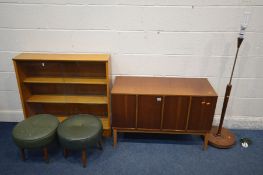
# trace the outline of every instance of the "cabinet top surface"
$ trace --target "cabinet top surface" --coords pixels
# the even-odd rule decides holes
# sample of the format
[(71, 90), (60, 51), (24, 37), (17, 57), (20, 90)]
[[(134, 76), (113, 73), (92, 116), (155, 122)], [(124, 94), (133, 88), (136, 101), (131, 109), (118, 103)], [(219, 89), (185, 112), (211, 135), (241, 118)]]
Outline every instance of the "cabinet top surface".
[(34, 53), (22, 53), (13, 58), (13, 60), (15, 60), (20, 61), (18, 60), (25, 61), (108, 61), (110, 57), (110, 55), (108, 54), (52, 54)]
[(151, 95), (168, 95), (189, 96), (217, 96), (215, 91), (209, 82), (206, 78), (185, 78), (151, 77), (136, 77), (120, 76), (116, 78), (112, 90), (112, 94), (128, 94)]

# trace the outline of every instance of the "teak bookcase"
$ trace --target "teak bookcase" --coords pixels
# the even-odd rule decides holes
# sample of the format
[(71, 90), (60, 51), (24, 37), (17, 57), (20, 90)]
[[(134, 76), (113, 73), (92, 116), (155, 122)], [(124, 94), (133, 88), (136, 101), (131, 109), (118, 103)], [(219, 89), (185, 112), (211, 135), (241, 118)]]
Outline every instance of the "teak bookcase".
[(206, 78), (176, 78), (154, 77), (129, 77), (121, 76), (116, 78), (112, 90), (112, 124), (114, 139), (114, 146), (117, 142), (117, 132), (140, 132), (159, 133), (182, 134), (193, 134), (205, 136), (204, 143), (205, 150), (207, 146), (207, 133), (211, 130), (217, 99), (217, 94)]
[(110, 93), (109, 88), (110, 60), (110, 56), (106, 54), (50, 54), (28, 53), (23, 53), (13, 58), (13, 60), (23, 109), (24, 117), (27, 118), (34, 114), (47, 113), (56, 115), (60, 121), (74, 114), (91, 114), (97, 116), (102, 120), (105, 136), (109, 136), (111, 132), (110, 127)]

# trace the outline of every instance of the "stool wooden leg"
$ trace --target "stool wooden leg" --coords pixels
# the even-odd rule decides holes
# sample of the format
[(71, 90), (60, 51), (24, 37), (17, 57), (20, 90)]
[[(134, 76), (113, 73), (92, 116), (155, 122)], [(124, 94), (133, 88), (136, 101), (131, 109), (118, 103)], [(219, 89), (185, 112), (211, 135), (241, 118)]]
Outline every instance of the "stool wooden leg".
[(102, 144), (102, 140), (100, 139), (98, 142), (98, 148), (101, 150), (103, 150)]
[(44, 147), (43, 150), (44, 156), (44, 160), (48, 163), (49, 162), (48, 151), (47, 147)]
[(63, 153), (64, 153), (64, 157), (67, 158), (68, 156), (68, 152), (69, 152), (67, 148), (64, 148)]
[(24, 148), (20, 148), (21, 160), (24, 161), (25, 161), (25, 153)]
[(84, 169), (86, 166), (87, 162), (87, 158), (86, 153), (87, 155), (86, 151), (86, 147), (83, 147), (82, 152), (82, 162)]

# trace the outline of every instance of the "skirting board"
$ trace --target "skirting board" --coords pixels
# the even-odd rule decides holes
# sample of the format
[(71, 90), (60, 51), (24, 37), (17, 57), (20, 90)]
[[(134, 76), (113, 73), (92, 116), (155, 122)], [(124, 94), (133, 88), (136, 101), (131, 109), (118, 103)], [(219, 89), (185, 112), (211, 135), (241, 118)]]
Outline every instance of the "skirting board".
[[(229, 117), (227, 115), (224, 121), (223, 127), (235, 129), (256, 129), (260, 130), (263, 129), (263, 117), (258, 117), (240, 116), (233, 116)], [(22, 111), (0, 111), (0, 122), (19, 122), (23, 120), (23, 115)], [(214, 120), (213, 124), (217, 126), (219, 122), (220, 118), (221, 117), (216, 115), (214, 119)]]
[(3, 122), (19, 122), (23, 120), (24, 116), (23, 117), (23, 112), (21, 111), (0, 111), (0, 121)]
[[(226, 116), (223, 125), (223, 127), (227, 128), (238, 129), (249, 129), (262, 130), (263, 128), (263, 117), (259, 117), (241, 116)], [(221, 117), (216, 115), (214, 118), (213, 125), (218, 126), (219, 124), (220, 118)]]

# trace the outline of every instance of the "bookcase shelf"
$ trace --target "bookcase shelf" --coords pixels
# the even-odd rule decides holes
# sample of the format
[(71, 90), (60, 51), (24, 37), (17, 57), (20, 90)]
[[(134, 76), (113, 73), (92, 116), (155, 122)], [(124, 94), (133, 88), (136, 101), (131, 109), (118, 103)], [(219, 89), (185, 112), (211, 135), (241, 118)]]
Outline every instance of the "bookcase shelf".
[(23, 82), (26, 83), (42, 83), (59, 84), (99, 84), (97, 85), (102, 84), (107, 85), (107, 79), (105, 78), (86, 78), (68, 77), (26, 77)]
[(82, 96), (64, 95), (31, 95), (27, 100), (27, 102), (32, 103), (66, 103), (83, 104), (107, 104), (107, 96)]
[(13, 61), (15, 69), (24, 116), (26, 118), (36, 114), (47, 113), (57, 116), (60, 121), (62, 121), (70, 116), (78, 114), (90, 114), (99, 117), (103, 123), (104, 135), (108, 137), (111, 133), (110, 126), (110, 95), (109, 88), (110, 60), (110, 56), (106, 54), (53, 54), (31, 53), (22, 53), (13, 58)]

